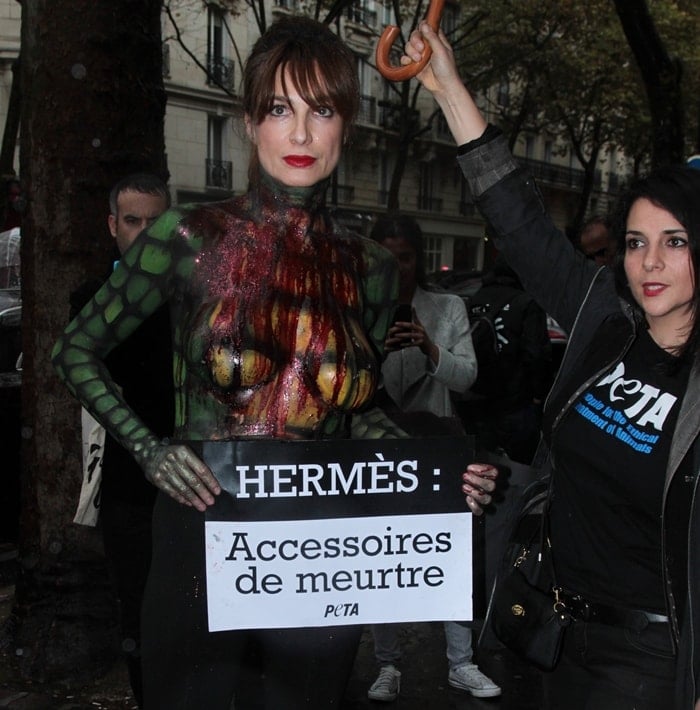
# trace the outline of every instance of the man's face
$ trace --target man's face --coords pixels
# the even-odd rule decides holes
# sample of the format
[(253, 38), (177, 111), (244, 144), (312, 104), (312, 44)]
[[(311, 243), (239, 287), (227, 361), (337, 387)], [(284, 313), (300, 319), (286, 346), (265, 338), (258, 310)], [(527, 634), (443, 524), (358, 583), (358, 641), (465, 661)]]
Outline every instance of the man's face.
[(607, 228), (602, 224), (598, 223), (594, 223), (590, 225), (581, 233), (580, 240), (581, 249), (586, 256), (600, 266), (612, 264), (615, 254), (615, 244)]
[(108, 219), (109, 229), (117, 244), (120, 254), (124, 253), (140, 232), (152, 224), (167, 208), (166, 198), (160, 195), (145, 193), (129, 190), (124, 190), (117, 197), (117, 215), (110, 214)]

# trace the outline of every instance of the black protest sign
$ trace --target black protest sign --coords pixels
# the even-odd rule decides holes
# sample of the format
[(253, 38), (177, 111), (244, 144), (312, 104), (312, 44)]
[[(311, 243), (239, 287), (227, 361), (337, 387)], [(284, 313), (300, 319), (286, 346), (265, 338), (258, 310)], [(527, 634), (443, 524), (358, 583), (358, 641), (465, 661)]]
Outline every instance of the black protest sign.
[(206, 524), (207, 590), (210, 630), (315, 626), (471, 618), (471, 517), (460, 489), (462, 472), (473, 459), (473, 443), (471, 437), (444, 437), (436, 438), (391, 440), (257, 441), (204, 442), (201, 453), (224, 489), (216, 504), (208, 510)]

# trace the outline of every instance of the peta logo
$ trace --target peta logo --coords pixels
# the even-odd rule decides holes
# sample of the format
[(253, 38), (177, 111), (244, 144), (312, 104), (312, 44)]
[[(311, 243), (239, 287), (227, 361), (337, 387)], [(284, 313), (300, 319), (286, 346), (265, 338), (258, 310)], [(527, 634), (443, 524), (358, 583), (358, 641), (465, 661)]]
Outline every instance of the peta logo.
[(626, 380), (624, 376), (625, 372), (624, 363), (619, 363), (615, 370), (598, 383), (597, 387), (609, 386), (609, 399), (611, 403), (620, 402), (620, 408), (626, 417), (639, 427), (650, 425), (658, 431), (662, 430), (665, 421), (671, 409), (677, 400), (675, 396), (669, 393), (663, 393), (657, 388), (633, 379)]
[(342, 603), (334, 605), (330, 604), (326, 605), (324, 616), (325, 618), (334, 617), (344, 617), (359, 616), (359, 604), (356, 602), (352, 603), (348, 602), (349, 603)]

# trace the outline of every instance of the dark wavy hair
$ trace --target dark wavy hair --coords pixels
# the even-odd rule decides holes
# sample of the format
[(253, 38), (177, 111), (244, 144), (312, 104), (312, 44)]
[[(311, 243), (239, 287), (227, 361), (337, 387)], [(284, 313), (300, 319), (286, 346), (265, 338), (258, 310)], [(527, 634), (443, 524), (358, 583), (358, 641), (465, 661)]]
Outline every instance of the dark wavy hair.
[[(242, 83), (242, 109), (254, 124), (260, 124), (272, 108), (275, 96), (275, 81), (279, 69), (284, 82), (284, 74), (288, 69), (290, 78), (303, 100), (311, 106), (331, 106), (344, 120), (344, 138), (348, 138), (359, 109), (360, 88), (355, 58), (348, 46), (323, 23), (304, 16), (289, 16), (274, 22), (256, 42), (245, 64)], [(252, 151), (249, 177), (253, 183), (258, 179), (257, 155)]]
[(416, 255), (416, 283), (422, 288), (427, 288), (427, 279), (425, 263), (425, 255), (423, 234), (420, 226), (414, 218), (400, 213), (391, 213), (378, 217), (370, 233), (370, 238), (380, 243), (389, 238), (404, 238), (414, 250)]
[(641, 309), (632, 297), (628, 284), (624, 268), (624, 259), (626, 247), (625, 237), (628, 217), (633, 204), (639, 199), (645, 198), (655, 205), (669, 212), (681, 223), (687, 232), (695, 287), (693, 302), (693, 325), (684, 345), (675, 353), (682, 357), (692, 357), (695, 361), (700, 355), (700, 320), (697, 316), (700, 311), (700, 290), (698, 282), (700, 259), (700, 171), (686, 166), (669, 166), (654, 171), (648, 175), (635, 181), (618, 201), (612, 220), (612, 227), (617, 247), (617, 251), (613, 267), (615, 271), (616, 283), (619, 290), (641, 313)]

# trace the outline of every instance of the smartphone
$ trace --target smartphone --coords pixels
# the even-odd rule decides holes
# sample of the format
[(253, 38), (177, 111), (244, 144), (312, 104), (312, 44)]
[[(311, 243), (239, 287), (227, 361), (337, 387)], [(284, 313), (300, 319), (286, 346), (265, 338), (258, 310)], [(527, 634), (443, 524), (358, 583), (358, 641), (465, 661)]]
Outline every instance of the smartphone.
[(399, 304), (395, 310), (394, 319), (394, 324), (397, 322), (412, 322), (412, 306), (409, 304)]

